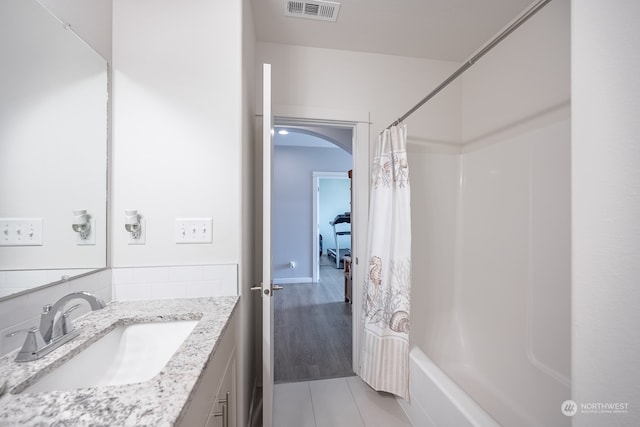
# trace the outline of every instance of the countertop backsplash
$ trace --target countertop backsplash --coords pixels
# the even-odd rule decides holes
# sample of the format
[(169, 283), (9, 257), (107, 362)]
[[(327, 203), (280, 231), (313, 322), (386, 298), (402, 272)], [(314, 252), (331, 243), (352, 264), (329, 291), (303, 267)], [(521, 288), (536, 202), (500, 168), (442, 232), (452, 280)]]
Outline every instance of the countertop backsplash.
[(238, 264), (217, 264), (215, 265), (174, 266), (147, 267), (112, 268), (113, 300), (118, 301), (181, 298), (193, 298), (217, 296), (238, 296)]

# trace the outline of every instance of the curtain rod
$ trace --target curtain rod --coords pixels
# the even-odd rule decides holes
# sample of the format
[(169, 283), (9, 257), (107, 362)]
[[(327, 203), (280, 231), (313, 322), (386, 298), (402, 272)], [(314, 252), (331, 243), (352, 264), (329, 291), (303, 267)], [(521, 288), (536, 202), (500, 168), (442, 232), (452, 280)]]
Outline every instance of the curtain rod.
[(401, 123), (456, 79), (475, 63), (504, 39), (552, 0), (540, 0), (504, 30), (500, 33), (487, 44), (480, 51), (474, 55), (455, 71), (439, 85), (413, 107), (386, 128), (386, 130)]

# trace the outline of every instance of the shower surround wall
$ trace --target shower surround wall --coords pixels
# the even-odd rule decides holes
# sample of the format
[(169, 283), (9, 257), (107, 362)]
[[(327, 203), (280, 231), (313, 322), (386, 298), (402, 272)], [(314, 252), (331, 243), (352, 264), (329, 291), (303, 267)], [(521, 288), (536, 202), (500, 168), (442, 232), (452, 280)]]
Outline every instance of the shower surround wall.
[[(414, 233), (413, 301), (421, 301), (422, 310), (414, 310), (411, 335), (412, 343), (419, 348), (500, 424), (525, 426), (544, 425), (570, 425), (570, 419), (561, 413), (560, 404), (570, 397), (570, 326), (570, 196), (570, 130), (569, 1), (556, 0), (507, 39), (462, 77), (462, 145), (458, 154), (415, 142), (410, 147)], [(415, 406), (408, 410), (418, 414)]]

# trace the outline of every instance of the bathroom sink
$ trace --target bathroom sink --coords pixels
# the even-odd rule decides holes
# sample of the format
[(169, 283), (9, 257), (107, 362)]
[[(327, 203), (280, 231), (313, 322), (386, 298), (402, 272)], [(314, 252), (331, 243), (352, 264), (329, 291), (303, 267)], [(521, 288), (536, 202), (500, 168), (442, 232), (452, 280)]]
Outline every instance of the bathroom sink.
[(22, 391), (28, 393), (71, 390), (86, 387), (121, 385), (144, 382), (158, 374), (195, 327), (198, 321), (182, 321), (139, 323), (118, 327), (100, 339), (59, 367), (44, 376)]

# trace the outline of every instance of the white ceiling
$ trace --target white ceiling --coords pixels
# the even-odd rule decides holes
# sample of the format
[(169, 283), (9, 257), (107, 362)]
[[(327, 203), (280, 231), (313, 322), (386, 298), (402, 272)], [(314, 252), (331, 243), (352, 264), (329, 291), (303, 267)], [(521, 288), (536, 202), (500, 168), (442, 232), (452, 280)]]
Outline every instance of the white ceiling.
[(342, 0), (337, 22), (326, 22), (284, 16), (285, 0), (252, 0), (257, 37), (259, 41), (315, 47), (358, 51), (463, 62), (531, 4), (533, 0)]

